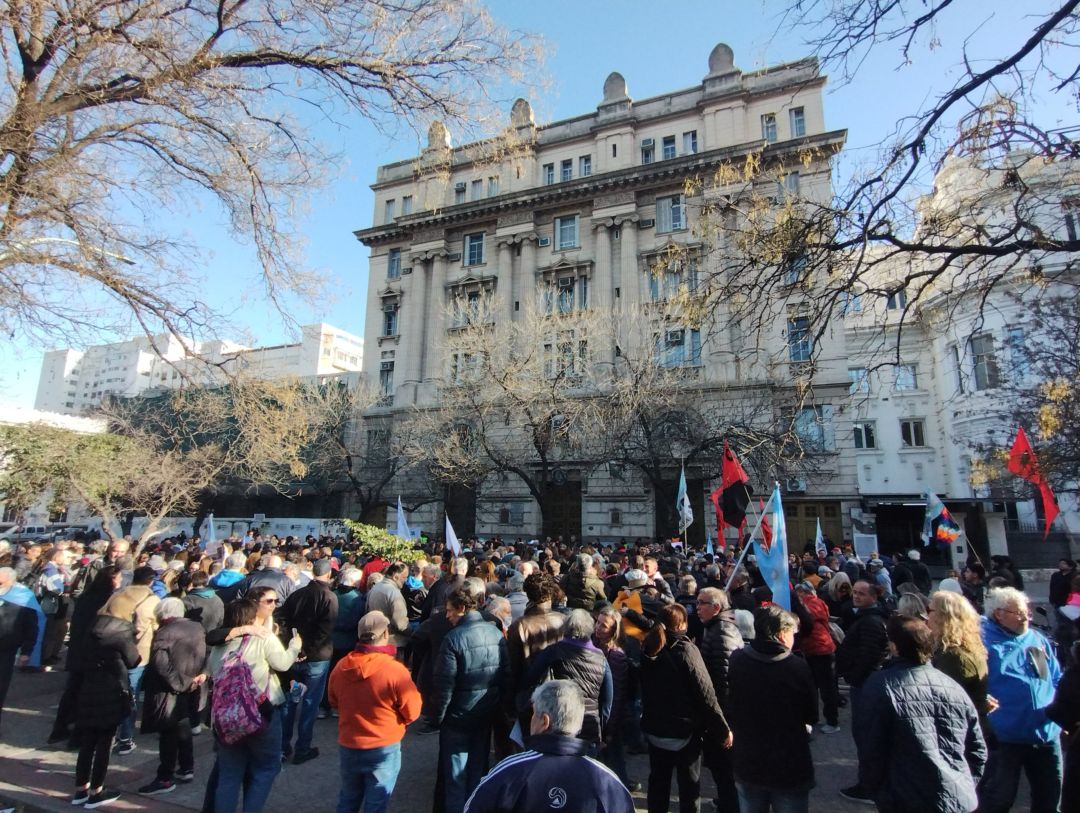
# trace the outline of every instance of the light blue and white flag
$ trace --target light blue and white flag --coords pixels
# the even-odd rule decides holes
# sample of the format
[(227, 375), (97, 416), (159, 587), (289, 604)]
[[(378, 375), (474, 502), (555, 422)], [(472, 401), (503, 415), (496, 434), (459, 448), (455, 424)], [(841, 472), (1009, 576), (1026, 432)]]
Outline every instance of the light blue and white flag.
[(676, 503), (676, 509), (679, 519), (680, 534), (685, 534), (686, 529), (693, 521), (693, 512), (689, 497), (687, 493), (687, 488), (685, 474), (685, 468), (681, 467), (680, 478)]
[(714, 549), (712, 537), (710, 532), (706, 529), (706, 553), (712, 555), (714, 554)]
[(820, 523), (820, 518), (818, 518), (816, 526), (815, 547), (816, 553), (828, 556), (828, 551), (824, 541)]
[[(788, 567), (788, 549), (786, 527), (779, 486), (777, 483), (772, 494), (763, 507), (753, 535), (754, 542), (757, 549), (758, 567), (763, 578), (773, 595), (773, 602), (787, 610), (791, 610), (790, 585)], [(767, 532), (771, 529), (771, 542)], [(766, 528), (761, 527), (767, 522)]]
[(401, 499), (399, 494), (397, 501), (396, 526), (395, 536), (408, 540), (413, 538), (412, 534), (407, 523), (406, 518)]
[(462, 550), (461, 545), (451, 523), (448, 515), (446, 515), (445, 522), (445, 536), (447, 548), (452, 552), (455, 557), (460, 557)]

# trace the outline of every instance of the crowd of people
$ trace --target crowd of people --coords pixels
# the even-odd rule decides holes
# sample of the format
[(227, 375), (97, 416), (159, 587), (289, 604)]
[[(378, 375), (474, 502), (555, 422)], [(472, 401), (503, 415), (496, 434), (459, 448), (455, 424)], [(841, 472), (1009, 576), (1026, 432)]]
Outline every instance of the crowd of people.
[[(671, 544), (599, 546), (558, 539), (537, 543), (471, 540), (453, 554), (438, 542), (426, 543), (405, 563), (362, 554), (343, 539), (268, 539), (254, 532), (211, 547), (174, 538), (139, 547), (127, 540), (0, 547), (0, 712), (15, 667), (65, 670), (67, 679), (48, 741), (78, 749), (73, 804), (95, 809), (120, 797), (106, 785), (110, 760), (135, 751), (135, 730), (157, 734), (158, 770), (139, 794), (164, 795), (205, 772), (204, 811), (259, 811), (271, 805), (274, 781), (285, 761), (299, 766), (321, 757), (313, 738), (318, 719), (336, 721), (340, 778), (337, 809), (343, 813), (386, 810), (402, 765), (405, 730), (414, 723), (439, 738), (433, 813), (551, 810), (632, 811), (632, 792), (645, 792), (649, 813), (669, 810), (674, 783), (683, 812), (701, 810), (701, 768), (711, 771), (719, 813), (807, 810), (816, 775), (810, 739), (840, 734), (840, 713), (850, 713), (859, 769), (841, 795), (887, 812), (995, 813), (1011, 809), (1026, 774), (1033, 813), (1080, 809), (1080, 666), (1063, 630), (1057, 646), (1030, 624), (1031, 611), (1020, 574), (1006, 558), (934, 581), (917, 550), (889, 560), (835, 548), (790, 555), (791, 608), (776, 605), (752, 554), (706, 553)], [(1051, 603), (1063, 629), (1080, 618), (1080, 577), (1065, 560), (1051, 587)], [(196, 766), (193, 739), (206, 731), (216, 741), (213, 766)], [(648, 777), (629, 776), (626, 754), (648, 754)]]

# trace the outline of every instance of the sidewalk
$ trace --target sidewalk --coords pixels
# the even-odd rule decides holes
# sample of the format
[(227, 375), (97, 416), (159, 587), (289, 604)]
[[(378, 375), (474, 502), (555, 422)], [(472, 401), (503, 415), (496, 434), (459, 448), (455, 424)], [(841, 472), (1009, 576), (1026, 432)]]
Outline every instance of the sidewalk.
[[(73, 789), (75, 753), (45, 744), (65, 678), (63, 673), (17, 674), (10, 690), (0, 732), (0, 808), (15, 806), (16, 810), (32, 813), (71, 811), (70, 798)], [(124, 796), (108, 810), (183, 813), (201, 808), (205, 782), (213, 762), (213, 742), (209, 732), (196, 738), (196, 779), (167, 795), (141, 798), (135, 790), (153, 779), (157, 763), (157, 736), (137, 736), (138, 750), (125, 757), (114, 756), (109, 767), (108, 784), (122, 791)], [(267, 813), (296, 813), (300, 811), (334, 811), (339, 787), (335, 720), (317, 721), (315, 741), (322, 755), (301, 766), (285, 765), (274, 786)], [(856, 774), (854, 745), (850, 733), (850, 714), (843, 708), (840, 721), (842, 732), (834, 735), (815, 734), (813, 748), (818, 785), (811, 794), (810, 810), (832, 813), (853, 813), (871, 808), (850, 802), (837, 795), (840, 788), (853, 783)], [(438, 750), (438, 734), (421, 734), (414, 724), (403, 742), (403, 765), (390, 808), (397, 813), (425, 813), (431, 809)], [(631, 779), (647, 785), (648, 761), (644, 755), (628, 757)], [(702, 800), (712, 799), (712, 777), (703, 769)], [(638, 811), (645, 811), (645, 792), (634, 795)], [(1026, 789), (1014, 810), (1027, 811)], [(703, 813), (712, 813), (712, 804), (703, 800)], [(679, 809), (673, 797), (671, 810)]]

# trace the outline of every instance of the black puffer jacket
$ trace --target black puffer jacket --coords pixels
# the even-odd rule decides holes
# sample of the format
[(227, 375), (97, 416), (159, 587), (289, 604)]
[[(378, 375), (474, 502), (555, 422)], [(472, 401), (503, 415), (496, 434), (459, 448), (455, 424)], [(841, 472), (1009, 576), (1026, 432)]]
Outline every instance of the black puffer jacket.
[(701, 640), (700, 651), (714, 688), (717, 699), (723, 708), (727, 708), (729, 689), (728, 677), (731, 657), (733, 653), (743, 647), (743, 640), (736, 624), (733, 610), (727, 609), (720, 612), (704, 624), (704, 633)]
[(976, 784), (983, 771), (987, 752), (974, 706), (964, 691), (952, 679), (930, 666), (896, 658), (888, 661), (884, 668), (865, 682), (860, 700), (860, 723), (855, 735), (859, 758), (859, 782), (875, 800), (881, 813), (968, 813), (977, 807)]
[(879, 668), (888, 655), (888, 642), (886, 630), (887, 613), (881, 606), (876, 605), (869, 608), (858, 610), (846, 631), (844, 640), (837, 649), (836, 656), (837, 673), (846, 680), (848, 684), (857, 687), (861, 686), (871, 674)]
[(592, 643), (564, 639), (540, 651), (530, 662), (529, 669), (518, 704), (519, 713), (527, 711), (533, 690), (548, 678), (570, 680), (581, 689), (585, 708), (585, 717), (578, 737), (591, 742), (600, 742), (602, 729), (610, 714), (613, 697), (613, 680), (606, 655)]
[(109, 616), (98, 616), (89, 633), (89, 643), (83, 661), (84, 679), (79, 692), (76, 716), (76, 728), (110, 730), (117, 726), (132, 710), (128, 670), (139, 664), (139, 654), (135, 642), (135, 629), (130, 621)]
[(667, 632), (667, 645), (654, 656), (642, 655), (641, 682), (643, 706), (641, 727), (644, 732), (658, 737), (683, 738), (708, 732), (711, 737), (725, 739), (730, 728), (717, 701), (711, 680), (698, 648), (689, 641), (685, 634)]

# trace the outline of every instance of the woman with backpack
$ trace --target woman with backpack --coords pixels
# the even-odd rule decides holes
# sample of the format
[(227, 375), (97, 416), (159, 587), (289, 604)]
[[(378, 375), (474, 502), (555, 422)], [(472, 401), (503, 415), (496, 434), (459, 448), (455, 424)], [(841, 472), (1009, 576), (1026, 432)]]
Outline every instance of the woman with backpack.
[(212, 649), (208, 669), (214, 681), (213, 726), (218, 746), (214, 808), (217, 813), (232, 813), (237, 807), (241, 792), (244, 787), (244, 810), (249, 813), (261, 811), (267, 802), (274, 780), (281, 769), (282, 713), (286, 698), (276, 674), (292, 668), (303, 642), (295, 630), (287, 648), (281, 644), (273, 625), (273, 613), (280, 599), (273, 587), (253, 587), (244, 598), (226, 606), (224, 628), (240, 628), (250, 625), (263, 626), (273, 633), (264, 636), (242, 635)]

